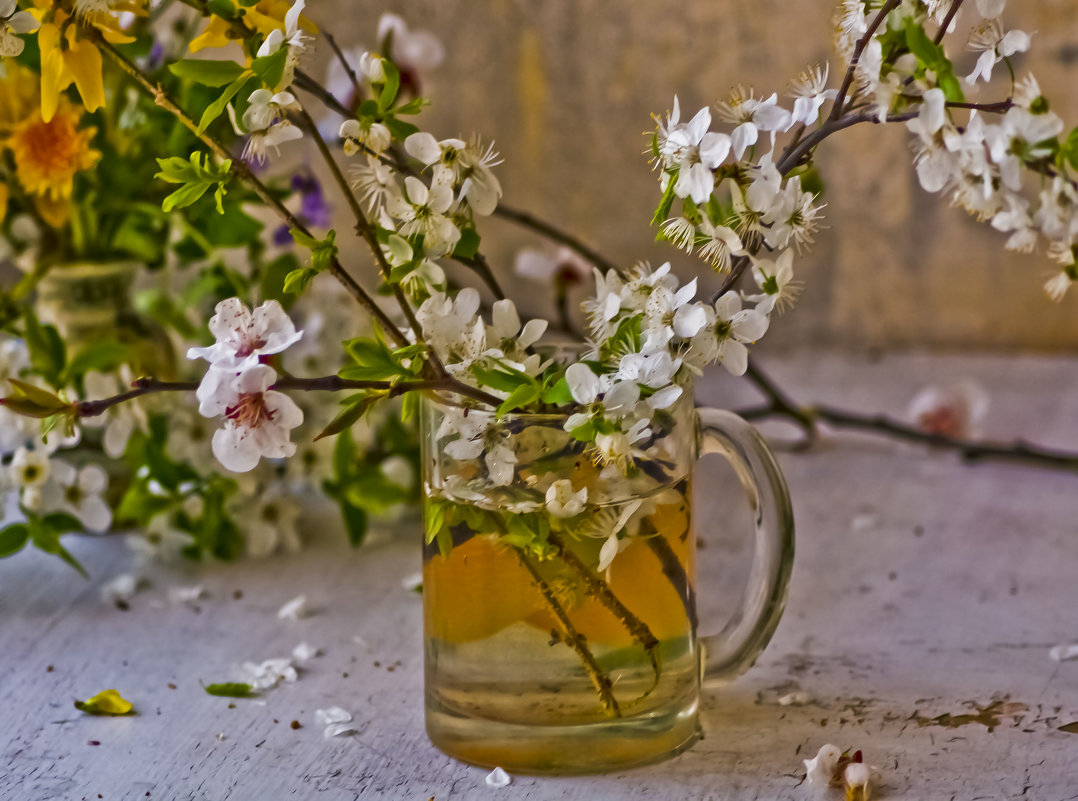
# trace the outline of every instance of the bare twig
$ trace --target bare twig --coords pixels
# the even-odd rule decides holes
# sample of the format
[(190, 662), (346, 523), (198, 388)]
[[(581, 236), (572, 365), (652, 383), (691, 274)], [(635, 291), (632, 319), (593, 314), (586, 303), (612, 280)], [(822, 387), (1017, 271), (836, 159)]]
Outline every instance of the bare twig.
[[(413, 391), (440, 391), (462, 394), (455, 382), (443, 380), (418, 380), (393, 382), (385, 381), (344, 379), (336, 375), (307, 378), (291, 376), (282, 376), (268, 389), (282, 391), (320, 391), (373, 390), (385, 392), (387, 397), (394, 397)], [(164, 392), (190, 392), (198, 389), (199, 381), (174, 382), (162, 381), (152, 377), (142, 377), (133, 381), (131, 390), (103, 399), (80, 401), (74, 404), (78, 417), (82, 418), (99, 416), (113, 406), (147, 395)]]
[(548, 541), (556, 550), (559, 556), (578, 576), (586, 585), (589, 593), (603, 604), (627, 630), (635, 642), (645, 650), (652, 667), (657, 685), (661, 672), (659, 656), (657, 652), (660, 642), (644, 621), (632, 613), (613, 592), (608, 584), (591, 570), (579, 557), (568, 548), (560, 536), (552, 531), (548, 536)]
[(498, 204), (493, 215), (513, 222), (541, 234), (550, 240), (566, 246), (575, 251), (585, 259), (605, 272), (613, 271), (618, 274), (624, 276), (624, 271), (611, 261), (569, 234), (549, 223), (540, 219), (528, 212), (501, 204)]
[(952, 22), (963, 4), (964, 0), (953, 0), (952, 4), (940, 26), (934, 39), (934, 44), (939, 45), (945, 36)]
[(768, 399), (768, 404), (738, 411), (746, 419), (760, 419), (776, 417), (789, 419), (802, 429), (809, 444), (817, 439), (819, 422), (827, 423), (833, 427), (858, 430), (955, 451), (966, 461), (994, 460), (1023, 462), (1048, 467), (1078, 470), (1078, 453), (1044, 447), (1023, 441), (1003, 442), (958, 438), (929, 432), (882, 414), (865, 414), (823, 404), (805, 406), (798, 403), (777, 385), (757, 364), (750, 367), (747, 375)]
[(846, 98), (853, 81), (862, 55), (866, 47), (880, 26), (891, 12), (901, 4), (901, 0), (887, 0), (869, 25), (865, 33), (857, 42), (842, 83), (834, 100), (829, 117), (831, 121), (838, 121), (843, 115)]
[(601, 708), (605, 714), (614, 717), (621, 717), (620, 707), (613, 692), (613, 683), (603, 670), (588, 647), (586, 638), (577, 631), (565, 609), (558, 600), (554, 591), (542, 576), (524, 551), (514, 547), (514, 551), (523, 567), (527, 570), (562, 631), (561, 638), (580, 658), (589, 677), (599, 696)]

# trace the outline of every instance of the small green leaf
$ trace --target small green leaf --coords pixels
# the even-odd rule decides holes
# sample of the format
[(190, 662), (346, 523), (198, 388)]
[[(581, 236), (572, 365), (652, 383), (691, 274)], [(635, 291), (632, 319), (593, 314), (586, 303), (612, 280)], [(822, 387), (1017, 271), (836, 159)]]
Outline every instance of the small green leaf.
[(242, 66), (232, 61), (222, 60), (192, 59), (184, 59), (169, 65), (169, 70), (176, 76), (204, 85), (218, 88), (229, 84), (237, 79), (245, 71)]
[(217, 98), (207, 106), (201, 118), (197, 131), (197, 135), (201, 136), (209, 125), (224, 112), (228, 104), (255, 74), (245, 69), (240, 75), (235, 78)]
[(108, 689), (97, 694), (83, 702), (75, 701), (74, 705), (76, 709), (94, 715), (124, 716), (134, 714), (133, 705), (121, 696), (116, 689)]
[(65, 383), (70, 383), (74, 378), (83, 376), (90, 371), (110, 371), (117, 368), (130, 358), (129, 348), (115, 339), (103, 339), (91, 343), (82, 349), (72, 358), (65, 371)]
[(383, 113), (389, 110), (396, 99), (400, 86), (400, 73), (396, 66), (387, 59), (382, 61), (386, 79), (379, 97), (379, 105), (380, 109)]
[(365, 510), (350, 503), (345, 497), (340, 502), (340, 510), (350, 544), (354, 547), (362, 544), (368, 529), (368, 516)]
[(29, 527), (24, 523), (15, 523), (0, 530), (0, 558), (8, 557), (22, 550), (29, 540)]
[(338, 249), (335, 243), (335, 230), (330, 230), (324, 239), (319, 240), (305, 233), (297, 228), (291, 228), (290, 233), (297, 244), (311, 250), (310, 267), (317, 272), (327, 269), (338, 253)]
[(27, 308), (24, 314), (26, 340), (32, 367), (50, 383), (59, 388), (61, 384), (61, 377), (66, 361), (66, 349), (62, 338), (54, 326), (41, 324), (31, 310)]
[(282, 46), (275, 52), (267, 56), (254, 59), (251, 66), (252, 70), (263, 82), (269, 89), (276, 89), (282, 81), (289, 52), (288, 46)]
[(660, 225), (668, 219), (674, 200), (676, 196), (674, 191), (677, 179), (677, 174), (671, 174), (668, 178), (668, 183), (666, 189), (661, 197), (659, 205), (651, 221), (652, 226)]
[(317, 275), (318, 271), (311, 268), (300, 268), (291, 271), (286, 275), (283, 286), (283, 293), (297, 295), (302, 294)]
[(462, 229), (461, 236), (456, 245), (452, 254), (452, 258), (457, 259), (469, 259), (474, 258), (481, 243), (480, 237), (475, 229), (470, 227)]
[(515, 409), (524, 407), (533, 402), (539, 399), (541, 392), (540, 386), (534, 382), (527, 384), (522, 384), (516, 387), (497, 409), (497, 416), (500, 417), (509, 412)]
[(552, 385), (543, 390), (541, 398), (544, 403), (552, 405), (559, 406), (571, 404), (574, 400), (568, 383), (563, 375)]
[(343, 410), (315, 437), (314, 441), (338, 434), (350, 428), (363, 417), (370, 408), (379, 400), (384, 397), (383, 393), (372, 393), (350, 404)]
[(202, 686), (204, 690), (208, 695), (223, 697), (242, 698), (251, 697), (253, 688), (252, 685), (245, 683), (215, 683)]

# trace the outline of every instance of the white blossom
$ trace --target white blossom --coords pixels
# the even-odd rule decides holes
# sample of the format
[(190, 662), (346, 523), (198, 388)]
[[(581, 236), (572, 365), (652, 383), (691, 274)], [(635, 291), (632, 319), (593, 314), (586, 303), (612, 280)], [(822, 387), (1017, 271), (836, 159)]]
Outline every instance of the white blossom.
[(1004, 33), (1001, 21), (997, 18), (993, 18), (974, 29), (968, 43), (968, 49), (976, 51), (983, 51), (977, 61), (973, 71), (965, 79), (968, 84), (973, 85), (979, 77), (986, 82), (990, 80), (994, 66), (1002, 60), (1018, 53), (1028, 51), (1030, 44), (1030, 35), (1020, 30), (1014, 30)]
[(670, 119), (671, 130), (662, 137), (660, 153), (667, 168), (677, 168), (678, 175), (674, 191), (679, 198), (689, 197), (697, 204), (705, 203), (714, 188), (713, 171), (724, 162), (731, 149), (731, 137), (722, 133), (709, 132), (711, 121), (710, 110), (705, 106), (686, 124), (676, 124), (678, 105), (675, 97), (675, 110)]
[(0, 0), (0, 57), (15, 57), (21, 54), (24, 48), (25, 44), (19, 35), (29, 33), (38, 29), (40, 24), (36, 18), (27, 11), (16, 11), (16, 0)]
[(756, 309), (743, 309), (740, 295), (735, 291), (729, 291), (715, 302), (714, 308), (708, 307), (708, 324), (693, 340), (693, 347), (705, 363), (720, 362), (732, 375), (743, 375), (747, 369), (748, 355), (746, 344), (754, 342), (766, 332), (769, 323), (767, 315)]
[(89, 532), (104, 533), (109, 529), (112, 521), (112, 511), (102, 496), (108, 485), (108, 478), (103, 468), (98, 465), (92, 464), (77, 468), (61, 460), (54, 460), (52, 467), (52, 476), (58, 486), (59, 510), (71, 514), (79, 520)]
[(530, 248), (526, 248), (517, 252), (514, 261), (514, 272), (518, 275), (538, 282), (549, 283), (563, 287), (583, 283), (591, 275), (592, 267), (572, 249), (563, 246), (549, 251)]
[(293, 683), (298, 680), (298, 674), (290, 659), (276, 658), (264, 661), (260, 663), (246, 662), (240, 666), (240, 673), (246, 683), (256, 690), (263, 690), (275, 688), (282, 682)]
[(776, 260), (760, 259), (753, 259), (752, 274), (762, 293), (746, 295), (745, 299), (756, 303), (756, 310), (769, 315), (774, 309), (783, 312), (793, 305), (801, 291), (801, 283), (793, 279), (793, 251), (787, 248)]
[[(296, 0), (286, 14), (284, 20), (284, 29), (275, 29), (269, 33), (257, 52), (257, 57), (265, 57), (278, 51), (282, 46), (286, 46), (292, 51), (302, 49), (304, 45), (305, 35), (299, 26), (300, 17), (305, 7), (305, 0)], [(290, 79), (285, 84), (290, 83)]]
[(861, 762), (852, 762), (846, 765), (843, 778), (846, 786), (846, 796), (853, 801), (870, 801), (872, 784), (879, 780), (879, 771), (874, 767)]
[(277, 615), (278, 619), (296, 621), (306, 617), (311, 613), (306, 595), (301, 594), (287, 602), (279, 609)]
[(829, 786), (835, 774), (842, 751), (836, 746), (832, 744), (827, 744), (821, 747), (814, 758), (804, 760), (807, 781), (810, 786), (817, 788), (824, 788)]
[(564, 518), (574, 517), (584, 510), (587, 500), (587, 488), (583, 487), (578, 491), (574, 491), (571, 482), (567, 479), (558, 479), (549, 486), (545, 495), (545, 505), (548, 512), (555, 517)]
[(485, 782), (489, 787), (496, 788), (502, 788), (508, 786), (511, 782), (511, 778), (507, 772), (500, 767), (495, 767), (493, 771), (485, 777)]
[(401, 235), (407, 237), (422, 235), (425, 252), (434, 258), (450, 253), (460, 238), (461, 232), (446, 214), (453, 202), (453, 187), (447, 180), (438, 180), (437, 174), (430, 187), (414, 176), (405, 177), (405, 195), (389, 195), (386, 200), (386, 207), (390, 215), (403, 223), (400, 229)]
[(346, 155), (354, 155), (365, 147), (377, 156), (386, 150), (392, 142), (392, 134), (384, 123), (372, 121), (368, 119), (361, 121), (354, 119), (348, 119), (341, 124), (338, 134), (340, 138), (344, 140), (343, 148)]
[(257, 365), (242, 373), (210, 367), (196, 392), (199, 402), (199, 413), (206, 417), (225, 416), (225, 427), (215, 432), (212, 442), (213, 453), (224, 467), (235, 472), (246, 472), (254, 468), (262, 457), (277, 458), (293, 456), (297, 446), (290, 441), (290, 430), (303, 423), (303, 412), (288, 395), (268, 389), (277, 379), (276, 371), (265, 365)]
[(825, 65), (822, 70), (818, 67), (807, 69), (791, 84), (791, 95), (795, 98), (793, 110), (790, 117), (791, 125), (800, 122), (810, 127), (817, 123), (821, 107), (825, 102), (834, 100), (837, 95), (837, 89), (826, 89), (829, 72), (829, 65)]
[(737, 126), (730, 136), (730, 143), (735, 159), (740, 160), (747, 149), (758, 142), (760, 132), (771, 132), (772, 145), (777, 132), (789, 130), (793, 123), (793, 118), (790, 112), (778, 105), (778, 95), (774, 93), (766, 99), (759, 99), (739, 88), (732, 94), (728, 100), (720, 103), (716, 107), (720, 118)]
[(961, 439), (972, 439), (978, 436), (988, 410), (989, 396), (984, 387), (975, 381), (965, 380), (946, 385), (931, 385), (920, 390), (910, 402), (907, 414), (917, 427), (927, 433)]
[(1006, 0), (975, 0), (979, 14), (984, 18), (989, 19), (999, 17), (1002, 13), (1006, 4)]
[(215, 345), (201, 348), (190, 348), (186, 354), (189, 359), (204, 358), (211, 366), (226, 370), (243, 371), (258, 365), (262, 357), (279, 353), (302, 338), (302, 331), (298, 331), (278, 301), (270, 300), (251, 311), (237, 298), (233, 297), (219, 302), (209, 322), (209, 329), (216, 339)]
[(423, 30), (411, 30), (400, 16), (384, 12), (379, 19), (377, 37), (380, 42), (384, 41), (388, 35), (392, 33), (392, 57), (399, 65), (416, 73), (428, 71), (440, 65), (445, 58), (445, 49), (441, 42), (433, 33)]

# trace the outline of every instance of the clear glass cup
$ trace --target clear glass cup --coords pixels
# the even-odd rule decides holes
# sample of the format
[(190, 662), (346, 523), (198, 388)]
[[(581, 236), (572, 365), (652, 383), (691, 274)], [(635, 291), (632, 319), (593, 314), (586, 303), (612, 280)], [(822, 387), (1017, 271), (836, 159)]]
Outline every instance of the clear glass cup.
[[(425, 398), (422, 415), (425, 545), (423, 567), (426, 726), (431, 741), (446, 754), (470, 763), (529, 774), (575, 774), (608, 771), (660, 760), (686, 750), (700, 735), (698, 709), (703, 678), (732, 678), (751, 666), (772, 635), (782, 611), (793, 557), (793, 517), (784, 480), (770, 451), (754, 428), (729, 411), (693, 408), (691, 387), (674, 406), (657, 416), (628, 476), (615, 466), (602, 467), (563, 428), (567, 418), (560, 415), (495, 415)], [(699, 636), (696, 619), (692, 490), (697, 457), (718, 452), (729, 458), (747, 492), (756, 517), (754, 561), (740, 608), (718, 635)]]

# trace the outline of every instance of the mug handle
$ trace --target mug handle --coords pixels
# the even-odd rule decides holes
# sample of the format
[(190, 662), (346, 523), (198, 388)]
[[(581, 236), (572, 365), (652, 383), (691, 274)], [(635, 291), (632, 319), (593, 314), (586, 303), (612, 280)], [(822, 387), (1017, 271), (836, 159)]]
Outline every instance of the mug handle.
[(753, 563), (744, 594), (738, 609), (719, 633), (698, 638), (702, 646), (702, 671), (704, 679), (726, 681), (736, 677), (752, 666), (773, 635), (784, 608), (794, 553), (794, 521), (787, 486), (773, 454), (758, 431), (737, 415), (727, 411), (710, 408), (698, 408), (697, 451), (699, 457), (715, 453), (724, 455), (732, 465), (747, 495), (754, 514), (756, 535)]

